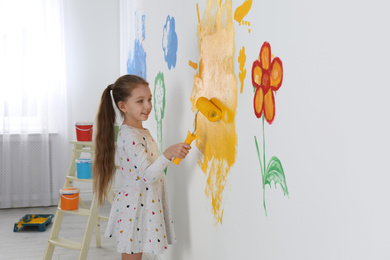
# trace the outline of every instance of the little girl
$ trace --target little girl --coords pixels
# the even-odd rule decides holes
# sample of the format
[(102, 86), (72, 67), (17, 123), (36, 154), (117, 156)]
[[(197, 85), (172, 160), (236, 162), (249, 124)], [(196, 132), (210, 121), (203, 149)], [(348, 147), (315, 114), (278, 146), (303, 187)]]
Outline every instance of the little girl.
[(117, 155), (119, 160), (123, 186), (116, 195), (111, 210), (105, 236), (116, 238), (118, 252), (122, 253), (122, 259), (140, 260), (143, 253), (161, 254), (171, 244), (175, 242), (175, 235), (168, 202), (164, 171), (173, 157), (184, 159), (191, 148), (188, 144), (182, 143), (171, 146), (159, 155), (157, 144), (147, 129), (143, 128), (142, 122), (147, 120), (152, 110), (152, 95), (147, 82), (143, 79), (134, 75), (123, 75), (113, 84), (109, 85), (103, 92), (97, 117), (97, 128), (95, 154), (93, 170), (94, 182), (94, 192), (97, 192), (99, 206), (103, 205), (113, 181), (115, 173), (115, 151), (114, 134), (115, 112), (112, 102), (111, 94), (124, 119), (119, 131), (117, 141)]

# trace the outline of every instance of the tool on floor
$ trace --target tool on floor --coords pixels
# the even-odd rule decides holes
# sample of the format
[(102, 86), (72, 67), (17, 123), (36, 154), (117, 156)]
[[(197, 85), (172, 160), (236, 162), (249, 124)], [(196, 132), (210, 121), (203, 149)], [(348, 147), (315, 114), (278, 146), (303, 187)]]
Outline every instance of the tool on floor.
[(14, 232), (17, 232), (21, 226), (37, 226), (40, 232), (42, 232), (46, 230), (46, 225), (50, 224), (51, 223), (54, 216), (53, 214), (28, 214), (24, 216), (18, 222), (14, 224)]
[[(198, 112), (201, 112), (209, 121), (214, 122), (215, 122), (221, 119), (222, 113), (221, 109), (217, 106), (210, 100), (204, 97), (201, 97), (197, 99), (196, 104), (197, 109), (198, 109), (195, 115), (194, 125), (194, 129), (192, 133), (188, 130), (187, 136), (184, 142), (190, 145), (196, 138), (197, 118)], [(178, 166), (181, 160), (180, 158), (176, 158), (172, 161)]]

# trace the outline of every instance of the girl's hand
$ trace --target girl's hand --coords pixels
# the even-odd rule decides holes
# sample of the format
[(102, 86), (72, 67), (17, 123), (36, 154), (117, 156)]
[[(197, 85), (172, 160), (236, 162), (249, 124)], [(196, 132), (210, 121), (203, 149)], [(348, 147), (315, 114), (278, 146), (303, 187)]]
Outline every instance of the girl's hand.
[(188, 154), (190, 149), (191, 149), (191, 146), (185, 143), (179, 143), (174, 145), (173, 145), (166, 149), (163, 153), (166, 158), (170, 160), (174, 157), (177, 158), (184, 159), (187, 155)]

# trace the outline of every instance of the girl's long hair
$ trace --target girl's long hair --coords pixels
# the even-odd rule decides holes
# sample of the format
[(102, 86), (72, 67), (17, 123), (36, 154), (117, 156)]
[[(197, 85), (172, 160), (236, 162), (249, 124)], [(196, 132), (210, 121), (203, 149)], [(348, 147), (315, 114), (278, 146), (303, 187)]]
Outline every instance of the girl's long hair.
[[(114, 127), (116, 119), (116, 115), (111, 96), (111, 91), (115, 104), (119, 110), (118, 103), (121, 101), (126, 102), (131, 95), (133, 89), (140, 85), (148, 85), (148, 82), (142, 78), (134, 75), (124, 75), (117, 79), (115, 83), (110, 85), (103, 91), (96, 119), (96, 126), (97, 128), (95, 140), (95, 149), (93, 165), (93, 176), (94, 180), (93, 187), (94, 193), (97, 193), (98, 203), (99, 207), (103, 205), (108, 195), (107, 194), (112, 185), (116, 171), (115, 160), (115, 131)], [(124, 116), (123, 112), (120, 111), (122, 116)]]

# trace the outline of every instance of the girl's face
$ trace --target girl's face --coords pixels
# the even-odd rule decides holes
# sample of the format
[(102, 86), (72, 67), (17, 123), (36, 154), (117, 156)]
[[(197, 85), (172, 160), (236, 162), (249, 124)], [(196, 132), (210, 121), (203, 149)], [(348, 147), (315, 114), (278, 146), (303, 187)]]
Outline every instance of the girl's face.
[(142, 122), (147, 120), (152, 109), (152, 95), (150, 89), (148, 85), (142, 85), (140, 84), (132, 90), (131, 96), (127, 100), (126, 102), (120, 101), (118, 104), (120, 109), (124, 114), (124, 122), (122, 123), (135, 127), (139, 128), (143, 128)]

